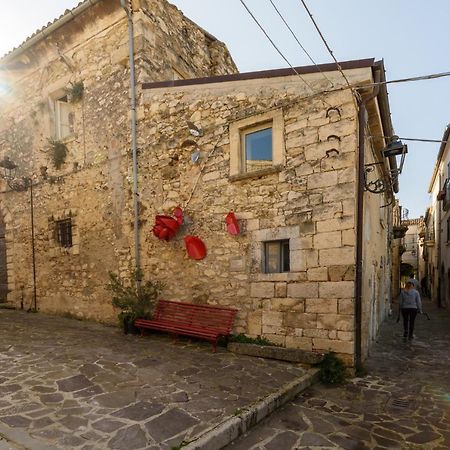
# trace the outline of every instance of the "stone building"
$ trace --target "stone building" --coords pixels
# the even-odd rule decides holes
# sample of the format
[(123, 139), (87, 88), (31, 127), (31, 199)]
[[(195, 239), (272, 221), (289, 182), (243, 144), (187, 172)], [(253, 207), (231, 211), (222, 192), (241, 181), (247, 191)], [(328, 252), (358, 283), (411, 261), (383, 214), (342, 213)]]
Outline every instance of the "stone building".
[[(20, 177), (33, 178), (35, 264), (38, 307), (41, 311), (68, 313), (82, 317), (110, 321), (115, 313), (103, 288), (109, 270), (129, 273), (132, 264), (133, 233), (133, 205), (129, 179), (131, 171), (130, 134), (130, 78), (127, 15), (118, 0), (86, 0), (28, 38), (23, 44), (0, 59), (0, 159), (8, 158), (16, 164), (14, 187), (23, 192), (13, 192), (5, 181), (1, 181), (0, 216), (0, 273), (3, 290), (9, 291), (8, 301), (28, 308), (33, 302), (33, 272), (30, 209), (30, 194)], [(177, 8), (163, 0), (133, 0), (133, 14), (136, 78), (139, 104), (140, 85), (144, 82), (236, 73), (237, 69), (224, 44), (186, 18)]]
[[(297, 67), (299, 77), (287, 69), (163, 83), (144, 83), (144, 98), (140, 137), (143, 143), (140, 170), (145, 180), (141, 198), (147, 214), (143, 245), (146, 271), (164, 280), (168, 297), (235, 307), (239, 309), (236, 331), (254, 336), (261, 335), (281, 345), (315, 351), (334, 350), (352, 364), (355, 356), (364, 358), (390, 305), (390, 292), (393, 190), (397, 190), (395, 159), (385, 159), (381, 153), (387, 142), (375, 137), (392, 135), (386, 90), (377, 88), (378, 96), (368, 101), (366, 123), (343, 77), (333, 64), (319, 67)], [(349, 83), (361, 86), (360, 95), (376, 94), (370, 85), (384, 76), (384, 66), (371, 60), (341, 63)], [(151, 233), (152, 219), (159, 214), (169, 214), (179, 205), (190, 218), (175, 239), (168, 242), (157, 240)], [(185, 235), (199, 236), (207, 246), (206, 259), (196, 261), (187, 259), (183, 241)], [(225, 216), (232, 211), (239, 221), (241, 232), (238, 236), (227, 233)], [(358, 116), (365, 134), (373, 137), (364, 141), (358, 130)], [(360, 192), (364, 202), (359, 214), (357, 198)], [(192, 124), (196, 125), (198, 137), (189, 135)], [(362, 176), (358, 169), (358, 161), (362, 166)]]
[(432, 298), (439, 306), (444, 307), (450, 303), (450, 253), (449, 249), (450, 237), (450, 146), (449, 142), (450, 132), (450, 127), (448, 124), (443, 135), (442, 142), (438, 154), (429, 187), (429, 192), (431, 195), (431, 205), (427, 212), (426, 221), (426, 234), (424, 243), (426, 250), (425, 254), (428, 266), (428, 274), (430, 286), (430, 293)]
[[(138, 102), (137, 111), (141, 265), (147, 277), (165, 282), (164, 298), (236, 307), (239, 311), (234, 331), (254, 336), (261, 335), (281, 345), (313, 351), (336, 351), (350, 364), (363, 360), (390, 303), (390, 287), (393, 194), (398, 190), (396, 158), (385, 158), (382, 152), (393, 134), (386, 89), (375, 82), (384, 80), (384, 65), (371, 59), (340, 63), (345, 77), (332, 64), (297, 68), (298, 75), (286, 69), (239, 75), (225, 47), (164, 1), (133, 1), (136, 50)], [(112, 322), (116, 317), (105, 288), (108, 270), (126, 278), (134, 267), (133, 196), (129, 130), (129, 102), (127, 22), (125, 14), (116, 1), (85, 2), (31, 38), (0, 61), (2, 74), (10, 83), (10, 93), (2, 98), (1, 155), (21, 165), (17, 172), (33, 179), (35, 261), (38, 307), (41, 311), (72, 314), (77, 317)], [(16, 192), (3, 182), (1, 209), (5, 225), (8, 301), (19, 306), (22, 300), (28, 308), (33, 289), (29, 190)], [(183, 209), (184, 223), (171, 241), (160, 240), (151, 232), (157, 215), (171, 215), (176, 207)], [(187, 257), (184, 236), (199, 236), (206, 246), (207, 256), (199, 260)], [(239, 233), (229, 234), (224, 218), (231, 212), (237, 217)], [(71, 101), (82, 83), (84, 88), (78, 102)], [(65, 144), (67, 155), (60, 162), (61, 143)], [(348, 90), (346, 79), (357, 88)]]

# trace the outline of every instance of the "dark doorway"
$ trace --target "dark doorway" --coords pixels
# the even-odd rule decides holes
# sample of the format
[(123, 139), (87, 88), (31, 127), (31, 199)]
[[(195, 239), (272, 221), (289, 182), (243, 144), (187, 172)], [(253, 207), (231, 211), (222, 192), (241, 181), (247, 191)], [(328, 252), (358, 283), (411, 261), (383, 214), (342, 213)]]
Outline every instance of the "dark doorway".
[(0, 303), (7, 301), (8, 285), (7, 274), (7, 266), (6, 243), (5, 234), (6, 228), (3, 215), (0, 211)]

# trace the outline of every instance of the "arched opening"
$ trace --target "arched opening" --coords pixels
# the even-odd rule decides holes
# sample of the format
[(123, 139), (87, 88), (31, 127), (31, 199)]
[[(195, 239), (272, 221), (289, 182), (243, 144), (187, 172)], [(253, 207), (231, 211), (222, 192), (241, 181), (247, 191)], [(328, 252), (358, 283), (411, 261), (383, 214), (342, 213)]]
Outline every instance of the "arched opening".
[(0, 209), (0, 303), (5, 303), (7, 300), (8, 287), (7, 268), (7, 262), (6, 241), (5, 237), (6, 231), (5, 220), (2, 212)]

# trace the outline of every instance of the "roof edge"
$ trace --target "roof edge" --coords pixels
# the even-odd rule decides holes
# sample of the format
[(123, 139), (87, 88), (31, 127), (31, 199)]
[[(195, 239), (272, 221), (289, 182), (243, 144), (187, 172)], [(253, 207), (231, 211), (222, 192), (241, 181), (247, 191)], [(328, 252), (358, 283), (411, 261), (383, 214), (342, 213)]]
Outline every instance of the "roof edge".
[[(218, 83), (234, 81), (239, 81), (264, 78), (272, 78), (302, 74), (315, 73), (338, 70), (336, 63), (327, 63), (327, 64), (303, 66), (292, 68), (273, 69), (260, 71), (246, 72), (242, 73), (208, 77), (195, 78), (182, 80), (173, 80), (145, 83), (141, 84), (143, 89), (153, 89), (165, 87), (174, 87), (196, 85)], [(374, 58), (368, 58), (366, 59), (354, 60), (339, 62), (340, 67), (344, 70), (373, 67), (374, 65)]]
[(103, 0), (85, 0), (74, 8), (69, 10), (53, 22), (37, 31), (34, 33), (19, 46), (15, 48), (5, 55), (0, 58), (0, 64), (5, 63), (18, 56), (35, 44), (43, 39), (68, 22), (72, 20), (90, 7), (98, 3)]

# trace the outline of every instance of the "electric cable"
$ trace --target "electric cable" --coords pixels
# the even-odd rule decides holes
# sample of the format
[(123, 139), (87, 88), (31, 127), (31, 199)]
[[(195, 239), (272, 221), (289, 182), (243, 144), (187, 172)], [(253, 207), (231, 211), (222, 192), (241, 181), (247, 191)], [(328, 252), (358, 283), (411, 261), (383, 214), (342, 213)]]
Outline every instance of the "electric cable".
[(297, 36), (290, 26), (273, 1), (274, 0), (269, 0), (271, 4), (294, 38), (300, 47), (307, 56), (312, 63), (316, 66), (319, 71), (323, 76), (331, 85), (334, 89), (334, 84), (325, 74), (320, 68), (318, 64), (315, 61), (310, 54), (302, 44)]
[(382, 138), (387, 139), (398, 138), (398, 140), (411, 141), (423, 142), (428, 143), (448, 143), (448, 141), (444, 140), (435, 139), (415, 138), (410, 138), (394, 136), (374, 135), (370, 135), (367, 137), (372, 138)]

